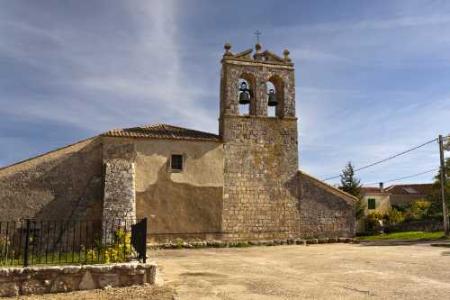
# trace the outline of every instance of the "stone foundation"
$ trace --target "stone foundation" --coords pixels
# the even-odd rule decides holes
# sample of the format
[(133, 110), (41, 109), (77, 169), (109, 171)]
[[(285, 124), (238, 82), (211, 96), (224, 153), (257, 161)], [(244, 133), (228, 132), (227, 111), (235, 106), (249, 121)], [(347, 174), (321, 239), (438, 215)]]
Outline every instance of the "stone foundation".
[(45, 266), (21, 268), (0, 268), (0, 297), (36, 294), (53, 293), (95, 289), (99, 288), (129, 286), (133, 285), (154, 284), (157, 268), (155, 264), (126, 263), (106, 265), (58, 266)]
[(258, 246), (268, 246), (291, 245), (309, 245), (314, 244), (337, 243), (359, 243), (359, 241), (355, 239), (346, 237), (340, 237), (338, 238), (320, 238), (302, 239), (298, 238), (292, 239), (283, 239), (261, 240), (243, 240), (239, 241), (233, 240), (228, 241), (220, 240), (189, 240), (185, 241), (180, 239), (176, 240), (169, 240), (165, 242), (158, 242), (150, 243), (146, 246), (150, 249), (180, 249), (184, 248), (188, 249), (193, 248), (236, 248)]

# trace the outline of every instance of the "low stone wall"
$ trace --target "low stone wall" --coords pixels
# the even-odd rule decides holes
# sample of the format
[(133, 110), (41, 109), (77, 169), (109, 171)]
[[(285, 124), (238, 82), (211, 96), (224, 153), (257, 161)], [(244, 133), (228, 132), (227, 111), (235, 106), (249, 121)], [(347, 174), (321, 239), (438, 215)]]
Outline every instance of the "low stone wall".
[(393, 232), (416, 231), (423, 231), (427, 232), (442, 231), (443, 227), (442, 220), (417, 220), (415, 221), (409, 221), (399, 224), (386, 226), (384, 230), (387, 233)]
[(167, 241), (163, 243), (151, 243), (147, 244), (147, 249), (165, 249), (198, 248), (235, 248), (257, 246), (267, 246), (290, 245), (307, 245), (314, 244), (337, 243), (359, 243), (358, 240), (346, 237), (342, 237), (338, 238), (327, 238), (295, 239), (286, 239), (264, 240), (231, 241), (221, 240), (201, 240), (185, 241), (180, 239), (173, 241)]
[(9, 268), (0, 268), (0, 296), (13, 296), (22, 295), (67, 292), (79, 290), (87, 290), (99, 288), (124, 286), (148, 284), (154, 284), (156, 273), (156, 264), (122, 263), (121, 264), (99, 265), (84, 265), (76, 266), (72, 265), (64, 266), (44, 266), (20, 268), (19, 267)]

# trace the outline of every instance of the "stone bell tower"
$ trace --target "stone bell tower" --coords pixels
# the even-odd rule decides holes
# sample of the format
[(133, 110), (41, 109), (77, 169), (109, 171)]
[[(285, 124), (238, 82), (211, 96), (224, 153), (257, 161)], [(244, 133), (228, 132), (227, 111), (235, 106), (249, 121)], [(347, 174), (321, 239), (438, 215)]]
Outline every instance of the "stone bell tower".
[[(297, 119), (295, 115), (295, 89), (294, 66), (289, 57), (289, 51), (285, 49), (283, 58), (269, 51), (263, 51), (259, 42), (255, 47), (235, 54), (231, 53), (231, 44), (225, 44), (225, 52), (222, 59), (219, 131), (224, 144), (225, 159), (224, 164), (224, 193), (222, 223), (222, 228), (225, 235), (233, 239), (246, 239), (287, 238), (295, 236), (299, 230), (298, 195), (298, 150)], [(269, 105), (275, 106), (275, 116), (269, 116), (268, 112)], [(240, 114), (241, 105), (248, 105), (248, 113)]]

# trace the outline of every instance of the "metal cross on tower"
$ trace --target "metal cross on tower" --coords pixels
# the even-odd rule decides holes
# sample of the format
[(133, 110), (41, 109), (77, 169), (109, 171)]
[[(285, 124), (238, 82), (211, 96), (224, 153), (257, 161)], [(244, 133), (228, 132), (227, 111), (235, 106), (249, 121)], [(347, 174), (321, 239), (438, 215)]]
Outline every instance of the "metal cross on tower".
[(255, 34), (256, 37), (256, 41), (258, 45), (260, 42), (260, 36), (263, 34), (258, 30), (256, 30), (254, 34)]

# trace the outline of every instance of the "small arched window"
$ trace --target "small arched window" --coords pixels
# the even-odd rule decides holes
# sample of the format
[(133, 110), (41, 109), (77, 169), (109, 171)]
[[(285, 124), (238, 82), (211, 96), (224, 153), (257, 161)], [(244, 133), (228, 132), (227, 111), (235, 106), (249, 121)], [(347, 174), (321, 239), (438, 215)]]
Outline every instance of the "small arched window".
[(256, 82), (254, 77), (251, 74), (243, 73), (239, 79), (238, 84), (238, 93), (239, 111), (240, 115), (248, 115), (253, 114), (255, 105), (255, 86)]

